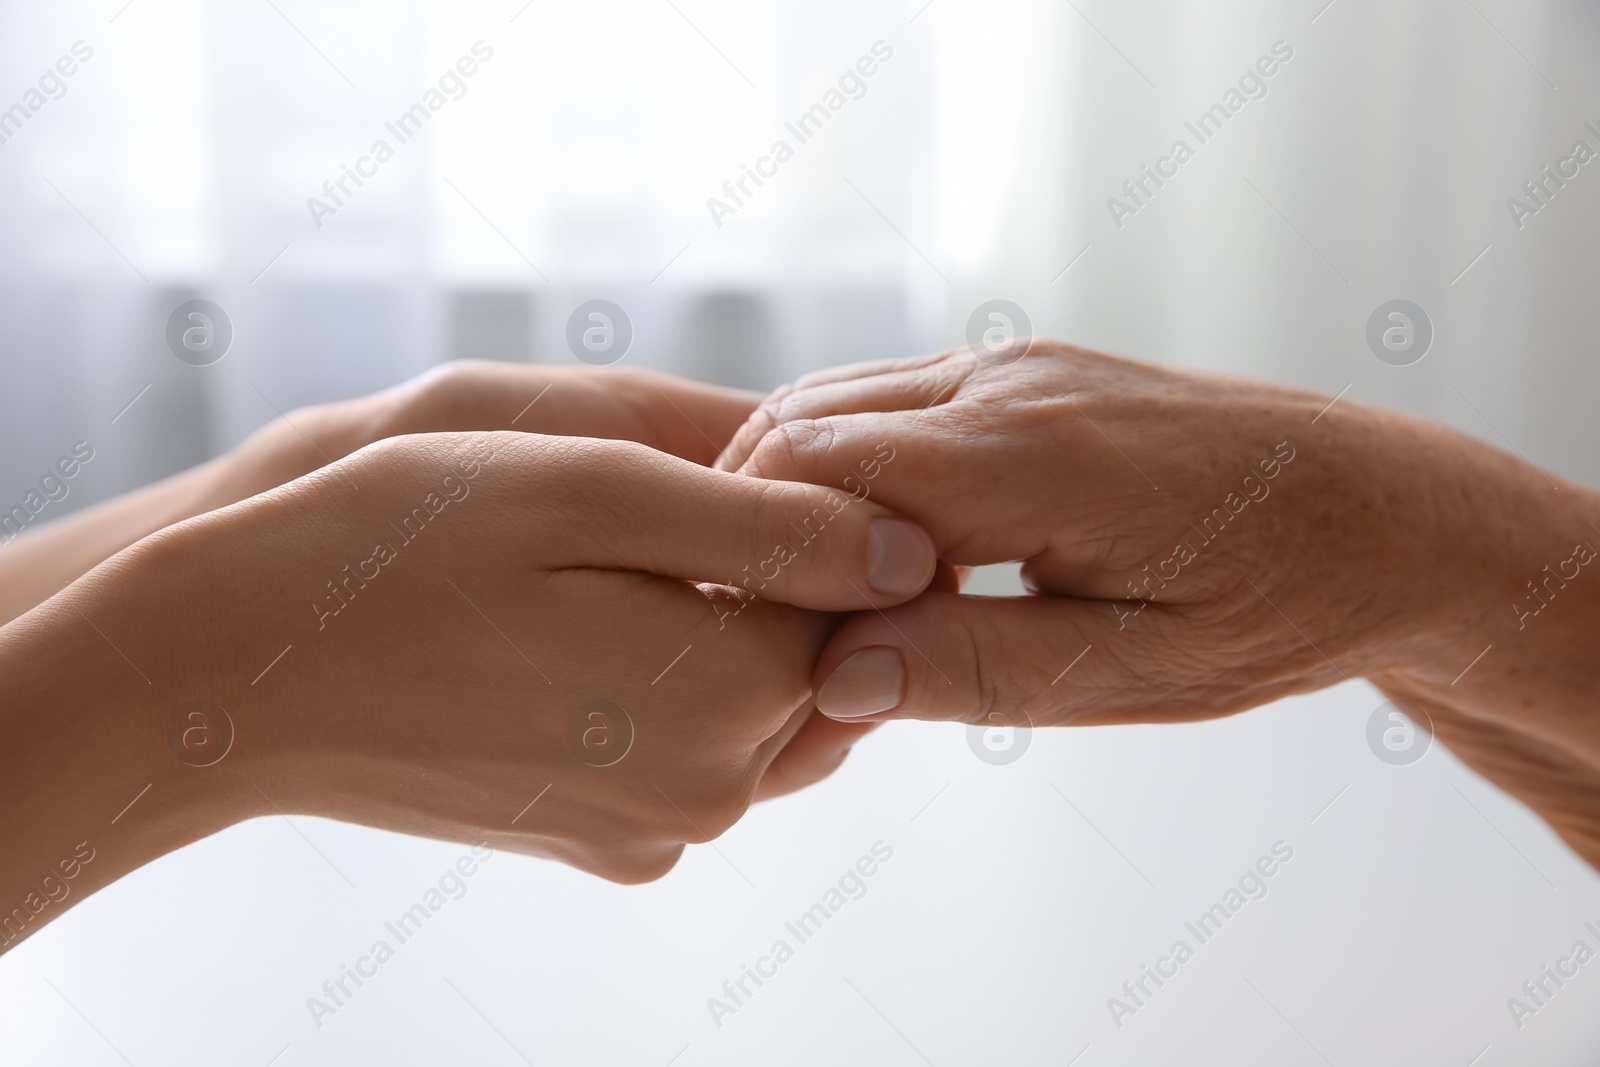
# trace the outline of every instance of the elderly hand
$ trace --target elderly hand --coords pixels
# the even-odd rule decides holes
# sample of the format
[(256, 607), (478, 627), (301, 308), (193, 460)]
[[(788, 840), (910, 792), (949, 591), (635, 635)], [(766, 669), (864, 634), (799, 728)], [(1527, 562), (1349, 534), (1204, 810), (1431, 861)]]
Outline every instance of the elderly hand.
[(1032, 725), (1190, 720), (1222, 715), (1349, 678), (1369, 676), (1476, 768), (1538, 809), (1592, 862), (1600, 861), (1600, 724), (1589, 711), (1600, 675), (1588, 650), (1600, 625), (1600, 578), (1580, 573), (1600, 545), (1597, 496), (1461, 434), (1425, 421), (1274, 385), (1138, 363), (1038, 340), (1004, 366), (978, 360), (971, 351), (826, 371), (773, 394), (736, 436), (722, 465), (763, 477), (814, 482), (864, 494), (924, 524), (946, 564), (971, 565), (1021, 560), (1029, 598), (979, 598), (932, 592), (898, 608), (859, 614), (835, 635), (817, 664), (818, 707), (854, 724), (901, 717)]

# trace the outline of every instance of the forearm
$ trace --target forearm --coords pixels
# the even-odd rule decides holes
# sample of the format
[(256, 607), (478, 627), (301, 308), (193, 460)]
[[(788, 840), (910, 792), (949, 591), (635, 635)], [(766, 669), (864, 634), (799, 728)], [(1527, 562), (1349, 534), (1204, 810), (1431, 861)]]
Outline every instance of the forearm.
[[(158, 664), (132, 665), (110, 643), (125, 630), (103, 595), (95, 595), (99, 574), (88, 582), (0, 629), (0, 810), (6, 847), (0, 853), (0, 953), (7, 950), (93, 892), (154, 859), (220, 829), (232, 821), (233, 804), (213, 793), (221, 779), (186, 765), (165, 745), (166, 721), (161, 704), (172, 692)], [(157, 682), (147, 683), (140, 670), (155, 673)]]
[[(1406, 492), (1388, 496), (1397, 506), (1372, 513), (1372, 522), (1389, 528), (1385, 537), (1409, 563), (1367, 587), (1367, 600), (1387, 605), (1383, 614), (1401, 626), (1373, 626), (1374, 643), (1405, 651), (1367, 675), (1403, 710), (1418, 718), (1461, 760), (1538, 811), (1585, 860), (1600, 868), (1600, 718), (1594, 711), (1600, 688), (1600, 660), (1594, 653), (1600, 623), (1600, 494), (1539, 471), (1525, 461), (1443, 428), (1425, 425), (1404, 430), (1407, 439), (1383, 454), (1405, 473)], [(1352, 580), (1383, 572), (1375, 566), (1353, 568)]]
[(1427, 443), (1449, 458), (1449, 477), (1441, 476), (1418, 494), (1440, 521), (1436, 564), (1410, 596), (1454, 605), (1450, 615), (1438, 621), (1424, 657), (1375, 679), (1397, 692), (1477, 719), (1492, 720), (1560, 746), (1600, 769), (1600, 718), (1593, 713), (1600, 690), (1600, 659), (1594, 652), (1600, 628), (1600, 494), (1538, 470), (1518, 458), (1476, 442), (1452, 443), (1453, 433), (1439, 429)]
[[(1600, 631), (1600, 578), (1594, 560), (1579, 567), (1572, 579), (1561, 577), (1560, 565), (1570, 559), (1576, 545), (1559, 546), (1521, 561), (1527, 574), (1519, 589), (1486, 588), (1481, 612), (1463, 616), (1451, 654), (1410, 668), (1373, 675), (1372, 680), (1410, 716), (1426, 715), (1426, 725), (1460, 760), (1537, 811), (1590, 864), (1600, 869), (1600, 719), (1595, 712), (1595, 698), (1600, 689), (1600, 665), (1593, 650)], [(1600, 538), (1576, 534), (1577, 543), (1600, 549)], [(1581, 507), (1596, 508), (1592, 494), (1585, 494)], [(1549, 532), (1564, 529), (1558, 521)]]

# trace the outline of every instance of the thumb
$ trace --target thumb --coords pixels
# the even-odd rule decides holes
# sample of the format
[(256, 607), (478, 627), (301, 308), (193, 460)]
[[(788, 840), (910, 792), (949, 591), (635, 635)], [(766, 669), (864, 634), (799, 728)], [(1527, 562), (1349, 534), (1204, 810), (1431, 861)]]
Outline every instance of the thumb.
[(1129, 663), (1140, 648), (1166, 640), (1160, 620), (1150, 617), (1137, 636), (1120, 629), (1116, 608), (1104, 601), (1046, 597), (975, 597), (931, 591), (906, 604), (883, 611), (858, 613), (840, 629), (820, 656), (814, 680), (818, 710), (837, 721), (855, 723), (905, 718), (983, 723), (1002, 719), (1013, 725), (1060, 725), (1140, 701), (1137, 692), (1147, 676)]
[(797, 791), (828, 778), (844, 761), (856, 742), (876, 728), (873, 722), (849, 723), (836, 721), (814, 712), (805, 714), (803, 723), (766, 767), (754, 798), (758, 801)]

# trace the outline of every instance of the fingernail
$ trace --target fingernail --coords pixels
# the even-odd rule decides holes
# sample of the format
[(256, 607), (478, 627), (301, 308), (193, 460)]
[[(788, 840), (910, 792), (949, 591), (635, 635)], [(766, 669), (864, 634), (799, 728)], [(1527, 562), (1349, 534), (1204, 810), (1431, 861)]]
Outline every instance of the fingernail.
[(931, 577), (935, 561), (934, 550), (930, 539), (920, 526), (900, 519), (874, 519), (870, 525), (870, 546), (867, 578), (870, 585), (878, 592), (894, 596), (906, 596), (920, 591)]
[(817, 695), (817, 707), (823, 714), (838, 720), (849, 721), (894, 710), (904, 697), (905, 671), (899, 650), (891, 647), (874, 647), (858, 651), (840, 664), (825, 681)]

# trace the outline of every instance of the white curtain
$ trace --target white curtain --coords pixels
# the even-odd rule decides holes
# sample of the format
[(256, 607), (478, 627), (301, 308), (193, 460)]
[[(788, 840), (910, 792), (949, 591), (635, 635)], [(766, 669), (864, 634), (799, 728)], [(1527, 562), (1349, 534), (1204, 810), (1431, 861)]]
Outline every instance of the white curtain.
[[(1377, 12), (1349, 0), (1271, 10), (1245, 3), (1143, 9), (1106, 3), (836, 3), (786, 7), (718, 2), (483, 3), (136, 1), (0, 7), (7, 105), (80, 40), (94, 54), (0, 147), (3, 442), (11, 482), (78, 436), (108, 443), (84, 500), (175, 469), (233, 443), (279, 408), (366, 391), (455, 356), (567, 361), (565, 317), (585, 298), (616, 299), (636, 323), (630, 360), (763, 389), (816, 366), (959, 344), (970, 309), (994, 296), (1021, 303), (1040, 330), (1146, 358), (1265, 374), (1442, 416), (1581, 477), (1600, 475), (1576, 384), (1596, 384), (1565, 295), (1593, 277), (1581, 240), (1598, 210), (1582, 183), (1518, 232), (1503, 202), (1583, 130), (1582, 95), (1596, 16), (1587, 8), (1413, 5)], [(1294, 51), (1251, 103), (1134, 216), (1115, 225), (1105, 205), (1278, 40)], [(1372, 359), (1360, 340), (1367, 312), (1392, 296), (1418, 300), (1437, 320), (1437, 352), (1403, 374)], [(218, 301), (235, 323), (235, 347), (220, 364), (199, 370), (173, 360), (162, 338), (167, 313), (190, 296)], [(875, 48), (893, 52), (812, 138), (802, 145), (787, 129)], [(720, 221), (706, 205), (783, 139), (795, 154)], [(402, 145), (385, 127), (450, 78), (424, 130)], [(376, 171), (319, 221), (307, 204), (352, 166)], [(395, 149), (391, 161), (362, 163), (378, 139)]]
[[(458, 355), (570, 362), (563, 327), (580, 301), (614, 299), (636, 326), (628, 361), (764, 389), (814, 367), (958, 345), (978, 303), (1000, 297), (1023, 306), (1038, 331), (1154, 361), (1263, 375), (1439, 417), (1569, 475), (1600, 485), (1594, 305), (1600, 164), (1587, 165), (1518, 228), (1506, 202), (1600, 123), (1600, 11), (1576, 0), (1212, 0), (826, 0), (786, 4), (703, 0), (0, 0), (0, 509), (80, 438), (97, 450), (62, 511), (200, 461), (292, 405), (362, 393)], [(488, 1018), (544, 1058), (617, 1062), (910, 1062), (913, 1039), (937, 1062), (1316, 1062), (1281, 1022), (1291, 1017), (1339, 1062), (1480, 1062), (1595, 1063), (1595, 1041), (1577, 984), (1525, 1031), (1513, 1031), (1499, 1004), (1592, 913), (1592, 878), (1535, 820), (1442, 756), (1405, 777), (1373, 764), (1359, 737), (1375, 697), (1359, 684), (1218, 724), (1049, 735), (1008, 775), (971, 760), (958, 733), (911, 726), (872, 737), (825, 787), (756, 811), (722, 843), (764, 887), (756, 894), (704, 849), (658, 886), (617, 890), (552, 865), (508, 862), (460, 914), (460, 937), (439, 939), (337, 1029), (313, 1031), (301, 1005), (360, 935), (456, 856), (452, 849), (308, 820), (309, 833), (371, 892), (347, 897), (312, 850), (276, 820), (239, 827), (137, 873), (17, 950), (0, 971), (22, 1060), (60, 1057), (62, 1031), (96, 1041), (40, 978), (62, 979), (86, 1016), (136, 1062), (261, 1062), (357, 1062), (381, 1047), (392, 1062), (513, 1062)], [(1306, 838), (1303, 880), (1265, 904), (1279, 914), (1218, 953), (1142, 1032), (1112, 1030), (1103, 1000), (1181, 917), (1237, 875), (1233, 863), (1290, 830)], [(841, 935), (725, 1032), (706, 1021), (699, 1002), (881, 832), (903, 856)], [(1363, 338), (1372, 310), (1395, 297), (1421, 304), (1436, 328), (1432, 351), (1412, 367), (1380, 363)], [(191, 367), (167, 350), (166, 319), (189, 298), (215, 300), (234, 323), (234, 347), (215, 366)], [(1205, 144), (1186, 130), (1280, 42), (1292, 52)], [(1118, 224), (1107, 205), (1183, 138), (1195, 154)], [(347, 166), (370, 172), (317, 224), (307, 203)], [(707, 203), (748, 166), (770, 171), (718, 224)], [(1274, 1016), (1234, 976), (1266, 973), (1297, 999)], [(441, 105), (406, 144), (386, 129), (433, 88)], [(1114, 838), (1152, 868), (1154, 893), (1106, 846)], [(804, 143), (786, 128), (820, 102), (830, 117)], [(80, 41), (94, 53), (58, 83), (46, 73)], [(1564, 888), (1555, 896), (1506, 846), (1513, 840)], [(1352, 792), (1315, 828), (1304, 821), (1348, 782)], [(457, 975), (484, 1019), (460, 1005), (438, 976)], [(840, 85), (880, 40), (893, 56)], [(394, 158), (362, 163), (383, 138)], [(763, 164), (783, 138), (794, 157)]]
[[(0, 60), (25, 80), (80, 42), (93, 54), (0, 150), (0, 185), (7, 204), (0, 304), (8, 414), (3, 427), (8, 476), (17, 481), (63, 438), (104, 441), (98, 479), (78, 501), (175, 470), (231, 444), (282, 408), (371, 390), (453, 356), (572, 361), (564, 341), (565, 318), (580, 301), (598, 296), (621, 302), (636, 325), (629, 360), (764, 389), (819, 364), (910, 353), (937, 341), (908, 311), (909, 250), (894, 230), (911, 231), (932, 212), (911, 175), (929, 170), (933, 59), (898, 6), (886, 2), (781, 11), (724, 3), (647, 4), (253, 3), (136, 0), (132, 5), (4, 5)], [(234, 324), (234, 345), (220, 364), (197, 369), (172, 358), (163, 339), (166, 315), (194, 296), (220, 303)], [(784, 138), (795, 155), (720, 224), (707, 204)], [(805, 145), (784, 128), (841, 83), (843, 105)], [(392, 124), (437, 90), (424, 130), (401, 143)], [(370, 152), (381, 139), (394, 154), (379, 164)], [(351, 168), (372, 173), (358, 187), (346, 176)], [(855, 66), (879, 52), (869, 78)]]

